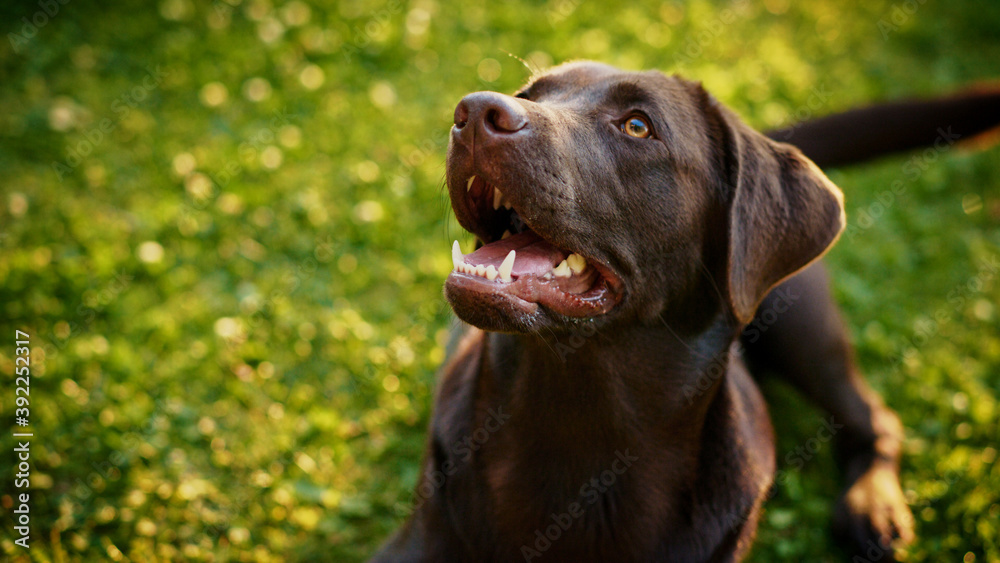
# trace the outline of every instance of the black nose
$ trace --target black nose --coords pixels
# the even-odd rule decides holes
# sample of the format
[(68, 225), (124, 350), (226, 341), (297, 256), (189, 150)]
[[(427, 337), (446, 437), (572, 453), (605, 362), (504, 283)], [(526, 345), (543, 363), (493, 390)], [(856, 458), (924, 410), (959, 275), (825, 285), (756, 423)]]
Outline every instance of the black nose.
[(459, 140), (465, 143), (470, 143), (474, 135), (479, 142), (487, 142), (492, 138), (516, 133), (526, 128), (528, 124), (528, 113), (515, 98), (494, 92), (477, 92), (468, 95), (461, 100), (456, 108), (454, 116), (455, 127), (454, 132)]

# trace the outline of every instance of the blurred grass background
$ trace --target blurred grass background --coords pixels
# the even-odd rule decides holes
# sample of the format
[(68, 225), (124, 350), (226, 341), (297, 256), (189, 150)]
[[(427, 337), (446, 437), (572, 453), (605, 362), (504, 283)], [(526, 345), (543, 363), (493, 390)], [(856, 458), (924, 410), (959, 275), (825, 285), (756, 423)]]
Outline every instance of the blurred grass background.
[[(377, 1), (137, 0), (98, 5), (70, 1), (49, 18), (39, 3), (5, 3), (0, 10), (0, 187), (0, 363), (3, 421), (13, 421), (14, 329), (32, 334), (32, 550), (13, 545), (13, 440), (3, 432), (0, 552), (13, 561), (362, 561), (403, 519), (410, 504), (450, 316), (441, 294), (452, 238), (460, 235), (441, 187), (450, 117), (460, 96), (479, 88), (512, 92), (530, 73), (510, 53), (539, 66), (588, 57), (633, 69), (656, 68), (692, 76), (762, 130), (878, 100), (945, 93), (973, 82), (1000, 77), (1000, 4), (990, 0), (958, 2), (655, 2), (509, 1), (489, 6), (450, 0)], [(997, 460), (1000, 383), (1000, 272), (987, 266), (1000, 257), (1000, 149), (973, 151), (946, 149), (913, 176), (909, 154), (829, 174), (846, 192), (852, 231), (830, 255), (836, 291), (856, 338), (861, 365), (909, 429), (902, 479), (917, 520), (919, 539), (905, 554), (909, 561), (1000, 561), (1000, 471)], [(766, 385), (778, 431), (782, 481), (766, 509), (752, 561), (843, 561), (827, 531), (831, 506), (839, 488), (828, 445), (800, 463), (788, 454), (817, 434), (821, 415), (784, 388)], [(899, 178), (907, 189), (881, 210), (877, 197)]]

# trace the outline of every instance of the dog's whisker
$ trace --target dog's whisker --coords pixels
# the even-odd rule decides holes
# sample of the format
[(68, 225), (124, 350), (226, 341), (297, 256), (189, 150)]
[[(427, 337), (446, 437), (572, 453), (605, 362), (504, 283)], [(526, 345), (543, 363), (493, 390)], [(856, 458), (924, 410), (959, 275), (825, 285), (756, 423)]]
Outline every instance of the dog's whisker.
[(522, 63), (522, 65), (530, 72), (529, 76), (536, 74), (540, 70), (533, 69), (530, 63), (526, 60), (504, 49), (499, 48), (500, 51)]

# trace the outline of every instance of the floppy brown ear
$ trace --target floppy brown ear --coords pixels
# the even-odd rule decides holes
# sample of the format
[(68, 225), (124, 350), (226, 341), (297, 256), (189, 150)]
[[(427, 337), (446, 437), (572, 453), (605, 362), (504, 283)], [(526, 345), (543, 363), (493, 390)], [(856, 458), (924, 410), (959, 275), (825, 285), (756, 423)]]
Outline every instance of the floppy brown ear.
[(733, 187), (729, 210), (729, 246), (727, 270), (727, 282), (729, 305), (734, 316), (743, 323), (751, 321), (758, 305), (772, 287), (821, 256), (836, 240), (845, 226), (845, 218), (842, 193), (817, 166), (793, 146), (772, 141), (746, 125), (728, 110), (719, 107), (727, 132), (729, 185)]

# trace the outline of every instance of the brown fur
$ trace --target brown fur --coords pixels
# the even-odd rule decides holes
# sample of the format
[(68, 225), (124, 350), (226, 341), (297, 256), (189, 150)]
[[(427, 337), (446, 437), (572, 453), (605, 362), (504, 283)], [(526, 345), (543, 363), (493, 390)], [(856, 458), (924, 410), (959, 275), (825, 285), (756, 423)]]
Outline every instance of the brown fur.
[[(448, 298), (459, 317), (470, 324), (443, 370), (422, 478), (416, 513), (373, 560), (437, 562), (735, 561), (747, 553), (775, 468), (774, 439), (766, 407), (744, 360), (757, 372), (774, 371), (804, 391), (845, 427), (835, 436), (847, 483), (835, 523), (859, 553), (870, 542), (912, 536), (912, 520), (897, 479), (902, 429), (896, 417), (861, 380), (821, 265), (811, 265), (836, 239), (844, 224), (841, 193), (800, 150), (754, 132), (694, 83), (654, 72), (632, 73), (593, 63), (572, 63), (538, 76), (515, 97), (492, 93), (474, 93), (459, 103), (448, 160), (449, 188), (454, 198), (465, 192), (464, 179), (477, 173), (502, 190), (533, 229), (552, 243), (598, 260), (621, 278), (624, 296), (611, 312), (588, 320), (565, 318), (537, 306), (498, 296), (480, 300), (449, 286)], [(624, 137), (613, 121), (637, 109), (650, 117), (657, 139)], [(759, 310), (782, 311), (766, 332), (743, 331)], [(459, 222), (475, 232), (476, 224), (456, 205)], [(781, 302), (789, 293), (798, 297), (792, 307)]]

